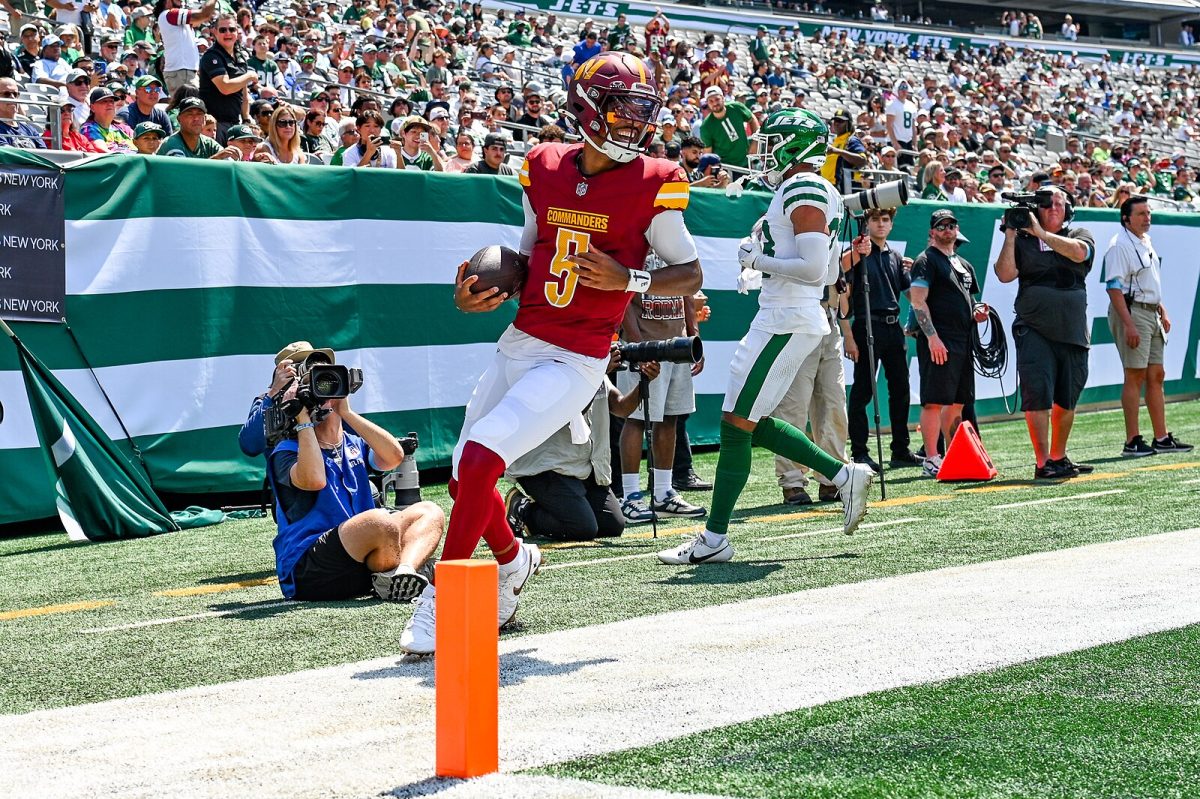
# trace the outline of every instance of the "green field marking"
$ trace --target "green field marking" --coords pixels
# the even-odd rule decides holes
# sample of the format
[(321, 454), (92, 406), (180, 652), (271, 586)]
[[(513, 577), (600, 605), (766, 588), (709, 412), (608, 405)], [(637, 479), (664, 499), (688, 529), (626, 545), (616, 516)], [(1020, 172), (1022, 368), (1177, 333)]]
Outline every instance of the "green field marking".
[[(854, 537), (818, 531), (836, 528), (841, 508), (828, 503), (795, 510), (782, 505), (770, 454), (756, 450), (753, 470), (730, 529), (734, 562), (696, 569), (661, 566), (651, 555), (699, 529), (693, 520), (665, 520), (655, 541), (646, 527), (631, 528), (629, 536), (546, 550), (547, 565), (638, 556), (579, 568), (546, 569), (523, 594), (518, 628), (505, 636), (548, 632), (655, 614), (1200, 526), (1193, 485), (1186, 485), (1200, 461), (1163, 455), (1135, 463), (1119, 458), (1122, 434), (1119, 412), (1079, 414), (1072, 440), (1071, 457), (1095, 462), (1102, 479), (1046, 484), (1032, 483), (1032, 458), (1023, 421), (983, 425), (984, 442), (1002, 474), (987, 484), (940, 484), (911, 469), (889, 472), (888, 502), (874, 502), (865, 524), (910, 519), (914, 521), (869, 528)], [(368, 599), (337, 603), (280, 603), (271, 544), (275, 529), (269, 520), (248, 520), (145, 539), (86, 545), (70, 544), (62, 532), (0, 539), (0, 612), (105, 599), (117, 604), (88, 611), (6, 620), (6, 679), (0, 689), (0, 713), (15, 713), (296, 671), (396, 654), (409, 609)], [(1000, 503), (1106, 490), (1114, 486), (1127, 493), (1056, 505), (996, 510)], [(1167, 407), (1172, 426), (1186, 441), (1200, 427), (1200, 405), (1180, 402)], [(175, 623), (84, 635), (80, 632), (230, 610), (238, 612)], [(710, 477), (717, 457), (712, 452), (697, 457), (696, 471)], [(449, 508), (444, 485), (424, 488), (425, 497)], [(190, 589), (248, 583), (231, 591), (196, 593)], [(705, 505), (708, 494), (689, 494), (691, 500)]]
[[(1200, 686), (1195, 677), (1200, 650), (1200, 626), (1192, 626), (933, 684), (885, 691), (688, 736), (657, 745), (552, 766), (537, 772), (644, 789), (716, 793), (759, 799), (802, 797), (1077, 797), (1094, 796), (1191, 797), (1200, 781)], [(713, 688), (718, 691), (723, 677), (716, 675)]]

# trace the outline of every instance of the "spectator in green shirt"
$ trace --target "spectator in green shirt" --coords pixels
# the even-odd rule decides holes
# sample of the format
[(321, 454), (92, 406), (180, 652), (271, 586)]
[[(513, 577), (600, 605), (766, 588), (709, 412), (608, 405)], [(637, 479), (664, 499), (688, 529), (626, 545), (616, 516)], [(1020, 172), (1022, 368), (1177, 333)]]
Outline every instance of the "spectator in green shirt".
[(164, 140), (158, 150), (158, 155), (191, 158), (210, 159), (222, 154), (222, 146), (215, 140), (202, 134), (207, 110), (203, 101), (196, 97), (186, 97), (177, 105), (179, 131)]
[(609, 50), (616, 50), (623, 49), (625, 45), (632, 33), (632, 29), (626, 20), (626, 15), (623, 13), (619, 13), (616, 22), (608, 32), (607, 39)]
[(152, 20), (150, 12), (146, 7), (139, 7), (131, 13), (131, 23), (125, 33), (124, 44), (127, 49), (131, 49), (139, 42), (147, 42), (154, 45), (154, 36), (151, 24)]
[(700, 137), (707, 151), (719, 156), (724, 164), (740, 167), (747, 167), (750, 139), (759, 129), (759, 123), (748, 107), (738, 102), (726, 102), (722, 90), (714, 85), (704, 91), (704, 100), (709, 110), (700, 127)]

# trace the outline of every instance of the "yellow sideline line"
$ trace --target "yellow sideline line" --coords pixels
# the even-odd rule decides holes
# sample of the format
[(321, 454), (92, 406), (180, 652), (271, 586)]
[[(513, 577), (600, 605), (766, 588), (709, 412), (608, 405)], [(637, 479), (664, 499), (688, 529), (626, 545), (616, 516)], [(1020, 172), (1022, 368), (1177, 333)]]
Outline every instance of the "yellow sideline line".
[(153, 592), (154, 596), (173, 597), (182, 597), (211, 594), (237, 590), (243, 588), (276, 584), (279, 579), (275, 576), (225, 583), (202, 585), (184, 588), (166, 590)]
[(1135, 467), (1132, 471), (1171, 471), (1178, 470), (1200, 466), (1200, 461), (1190, 461), (1180, 463), (1164, 464), (1152, 466)]
[(95, 600), (72, 603), (38, 607), (0, 612), (0, 621), (54, 614), (74, 612), (115, 605), (116, 601), (108, 600)]
[(953, 494), (949, 495), (916, 495), (908, 497), (901, 497), (873, 502), (868, 502), (868, 507), (873, 508), (882, 508), (895, 507), (935, 501), (942, 501), (955, 498)]

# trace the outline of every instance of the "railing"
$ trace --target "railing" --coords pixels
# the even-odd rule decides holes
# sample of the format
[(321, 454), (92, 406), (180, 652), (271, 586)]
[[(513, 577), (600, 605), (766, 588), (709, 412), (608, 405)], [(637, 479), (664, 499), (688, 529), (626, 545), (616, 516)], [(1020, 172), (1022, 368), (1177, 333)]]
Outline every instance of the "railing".
[(46, 109), (47, 124), (50, 135), (50, 149), (62, 150), (62, 110), (57, 100), (42, 100), (31, 97), (19, 97), (11, 102), (18, 105), (39, 107)]

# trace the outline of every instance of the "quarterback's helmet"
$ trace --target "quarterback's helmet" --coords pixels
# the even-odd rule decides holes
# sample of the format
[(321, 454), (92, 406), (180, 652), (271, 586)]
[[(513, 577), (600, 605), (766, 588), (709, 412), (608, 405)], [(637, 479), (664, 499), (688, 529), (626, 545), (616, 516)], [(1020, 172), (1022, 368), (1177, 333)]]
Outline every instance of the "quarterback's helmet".
[(757, 147), (756, 153), (749, 155), (749, 167), (772, 186), (776, 186), (782, 181), (784, 173), (797, 163), (804, 163), (818, 168), (824, 164), (828, 139), (828, 127), (820, 117), (807, 109), (785, 108), (770, 114), (754, 136)]
[(640, 60), (624, 52), (604, 52), (578, 66), (568, 88), (567, 109), (577, 121), (579, 131), (590, 145), (615, 161), (628, 163), (638, 156), (649, 143), (656, 129), (656, 122), (662, 102), (652, 76)]

